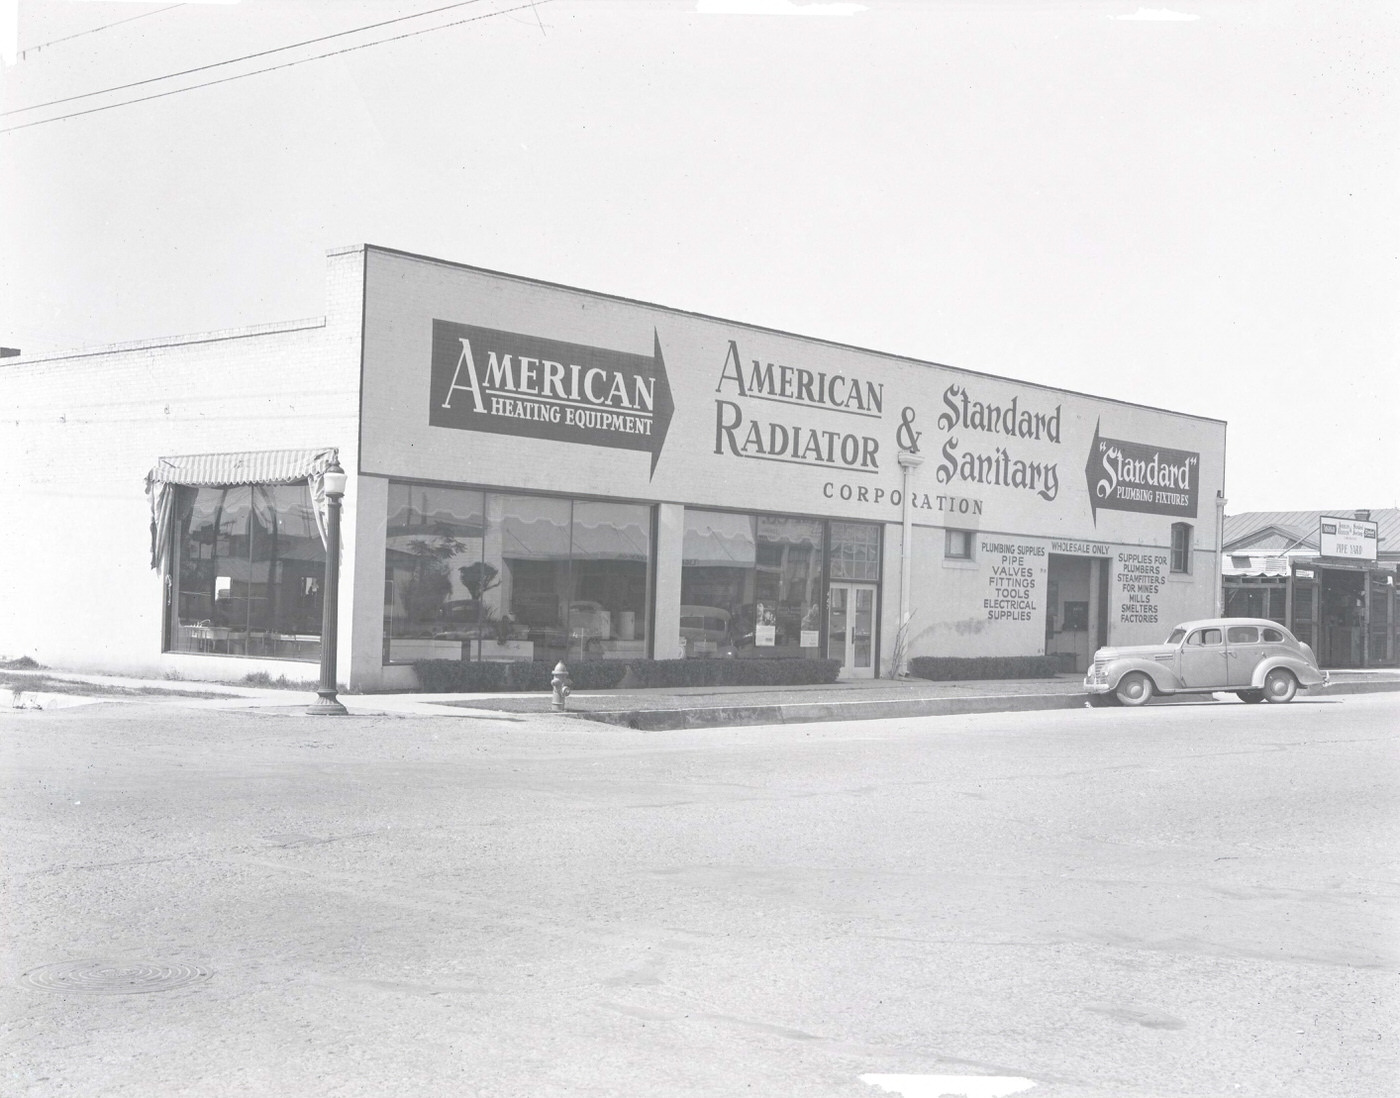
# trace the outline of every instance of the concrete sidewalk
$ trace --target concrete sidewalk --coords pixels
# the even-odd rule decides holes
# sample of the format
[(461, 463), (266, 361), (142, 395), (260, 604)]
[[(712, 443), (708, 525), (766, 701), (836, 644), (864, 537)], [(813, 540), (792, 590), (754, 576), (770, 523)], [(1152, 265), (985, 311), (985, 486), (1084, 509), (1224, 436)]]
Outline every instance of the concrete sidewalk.
[[(549, 716), (599, 721), (642, 730), (852, 720), (1080, 708), (1088, 702), (1079, 675), (1065, 675), (1042, 679), (942, 682), (878, 679), (814, 686), (762, 687), (702, 687), (576, 692), (569, 697), (563, 715), (554, 710), (552, 693), (499, 694), (339, 694), (351, 715), (431, 716), (469, 718), (490, 713)], [(47, 688), (36, 692), (0, 688), (0, 707), (51, 709), (98, 702), (164, 703), (192, 708), (301, 710), (315, 700), (314, 691), (186, 681), (152, 680), (45, 670), (7, 672), (11, 677), (30, 677)], [(1302, 693), (1304, 699), (1400, 689), (1400, 669), (1331, 671), (1331, 686)], [(1155, 704), (1187, 704), (1232, 696), (1224, 693), (1158, 700)], [(64, 692), (59, 683), (74, 683), (73, 693)]]

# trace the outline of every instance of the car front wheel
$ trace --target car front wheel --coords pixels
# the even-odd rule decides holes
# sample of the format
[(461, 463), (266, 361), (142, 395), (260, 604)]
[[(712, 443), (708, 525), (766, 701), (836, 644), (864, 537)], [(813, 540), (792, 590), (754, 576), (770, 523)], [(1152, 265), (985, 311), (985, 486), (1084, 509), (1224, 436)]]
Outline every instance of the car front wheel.
[(1152, 681), (1147, 675), (1141, 672), (1131, 672), (1123, 676), (1119, 682), (1115, 692), (1117, 698), (1124, 706), (1142, 706), (1152, 697), (1153, 691)]
[(1284, 703), (1292, 700), (1296, 693), (1298, 684), (1296, 678), (1288, 671), (1281, 669), (1276, 669), (1269, 672), (1266, 678), (1264, 686), (1264, 695), (1269, 702), (1278, 703)]
[(1243, 690), (1236, 692), (1239, 699), (1246, 703), (1253, 704), (1263, 702), (1265, 693), (1261, 690)]

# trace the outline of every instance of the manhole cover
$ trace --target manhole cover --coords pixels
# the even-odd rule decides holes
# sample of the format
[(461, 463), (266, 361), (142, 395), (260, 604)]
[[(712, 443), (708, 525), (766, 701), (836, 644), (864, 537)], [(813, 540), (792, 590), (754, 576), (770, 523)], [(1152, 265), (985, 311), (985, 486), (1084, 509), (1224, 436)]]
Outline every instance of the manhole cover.
[(169, 991), (206, 981), (212, 973), (198, 966), (183, 964), (164, 964), (143, 961), (127, 962), (89, 959), (50, 964), (26, 972), (19, 979), (23, 985), (39, 990), (64, 993), (79, 992), (87, 994), (109, 995)]

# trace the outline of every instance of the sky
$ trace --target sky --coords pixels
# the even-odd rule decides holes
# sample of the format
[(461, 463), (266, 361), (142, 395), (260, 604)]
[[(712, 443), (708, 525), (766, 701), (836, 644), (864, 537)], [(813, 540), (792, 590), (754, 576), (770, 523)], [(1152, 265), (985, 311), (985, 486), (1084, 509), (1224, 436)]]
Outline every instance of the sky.
[(1400, 3), (1375, 2), (1007, 0), (472, 0), (155, 3), (0, 0), (0, 343), (30, 354), (323, 315), (326, 251), (363, 242), (996, 375), (1227, 421), (1226, 512), (1395, 507), (1400, 494)]

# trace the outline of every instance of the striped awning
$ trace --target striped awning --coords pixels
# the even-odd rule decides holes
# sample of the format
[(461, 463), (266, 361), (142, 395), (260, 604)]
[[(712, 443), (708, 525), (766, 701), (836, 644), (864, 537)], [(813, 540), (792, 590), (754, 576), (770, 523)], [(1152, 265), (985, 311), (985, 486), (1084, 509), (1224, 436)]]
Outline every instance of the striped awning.
[(294, 449), (195, 454), (160, 458), (146, 476), (146, 489), (151, 509), (151, 568), (158, 571), (165, 560), (172, 533), (175, 486), (212, 487), (305, 483), (310, 494), (317, 525), (324, 545), (327, 540), (327, 521), (323, 477), (327, 469), (338, 461), (337, 447), (313, 449)]
[(324, 471), (337, 456), (334, 448), (295, 449), (196, 454), (160, 458), (148, 476), (148, 480), (187, 486), (226, 486), (256, 484), (285, 484), (308, 480)]

